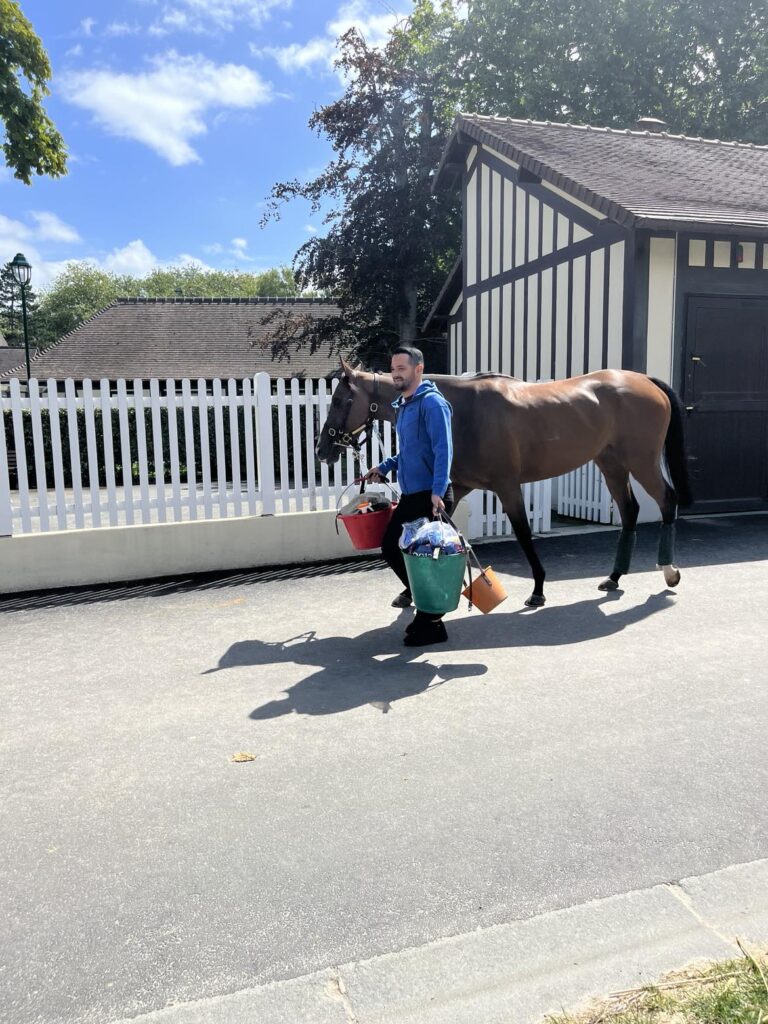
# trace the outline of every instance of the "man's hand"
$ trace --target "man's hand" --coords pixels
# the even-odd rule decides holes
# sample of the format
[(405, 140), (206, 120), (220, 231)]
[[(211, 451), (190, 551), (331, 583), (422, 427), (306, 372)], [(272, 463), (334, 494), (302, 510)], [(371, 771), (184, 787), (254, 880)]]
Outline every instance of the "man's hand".
[(378, 468), (374, 468), (365, 473), (364, 480), (367, 482), (384, 482), (385, 478), (379, 471)]
[(433, 494), (431, 496), (433, 517), (437, 517), (439, 513), (445, 511), (445, 506), (442, 499), (439, 495)]

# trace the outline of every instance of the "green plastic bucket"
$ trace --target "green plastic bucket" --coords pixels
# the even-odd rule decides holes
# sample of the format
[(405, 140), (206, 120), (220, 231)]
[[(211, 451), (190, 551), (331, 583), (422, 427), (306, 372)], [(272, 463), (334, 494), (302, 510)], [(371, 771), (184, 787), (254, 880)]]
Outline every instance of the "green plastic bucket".
[(463, 586), (466, 562), (466, 554), (440, 555), (437, 559), (421, 556), (410, 555), (404, 552), (405, 564), (414, 605), (420, 611), (435, 614), (443, 614), (454, 610), (458, 607)]

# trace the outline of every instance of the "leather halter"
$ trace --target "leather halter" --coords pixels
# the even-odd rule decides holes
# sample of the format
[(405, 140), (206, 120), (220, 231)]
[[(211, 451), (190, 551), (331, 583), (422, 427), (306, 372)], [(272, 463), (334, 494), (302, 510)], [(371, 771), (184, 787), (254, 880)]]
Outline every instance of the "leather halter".
[[(371, 435), (371, 429), (379, 409), (379, 392), (378, 375), (374, 371), (373, 378), (373, 394), (368, 406), (368, 416), (365, 422), (358, 427), (351, 431), (345, 430), (337, 435), (337, 430), (332, 427), (328, 427), (328, 436), (333, 439), (334, 446), (345, 448), (352, 448), (354, 453), (358, 458), (360, 450)], [(364, 430), (366, 434), (362, 437), (357, 436)]]

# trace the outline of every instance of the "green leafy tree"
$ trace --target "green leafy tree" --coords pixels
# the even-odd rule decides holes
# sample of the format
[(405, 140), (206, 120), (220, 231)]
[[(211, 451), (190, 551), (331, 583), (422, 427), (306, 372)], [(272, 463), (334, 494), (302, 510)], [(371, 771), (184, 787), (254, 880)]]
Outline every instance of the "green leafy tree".
[(36, 320), (37, 335), (40, 345), (44, 347), (54, 342), (122, 295), (137, 295), (133, 287), (133, 279), (119, 276), (100, 270), (86, 263), (73, 263), (60, 273), (42, 298)]
[(340, 307), (340, 317), (317, 321), (281, 311), (274, 312), (275, 350), (308, 343), (314, 349), (325, 343), (340, 349), (354, 348), (363, 359), (376, 362), (395, 343), (419, 340), (419, 328), (455, 255), (458, 233), (457, 197), (431, 191), (431, 175), (438, 162), (453, 116), (456, 20), (451, 3), (436, 4), (419, 0), (412, 17), (394, 30), (384, 50), (372, 49), (354, 28), (340, 38), (337, 65), (347, 83), (342, 97), (313, 114), (309, 127), (329, 139), (335, 155), (321, 174), (309, 182), (291, 181), (274, 185), (266, 217), (277, 216), (283, 203), (299, 198), (309, 202), (314, 212), (330, 206), (325, 213), (326, 234), (312, 237), (299, 249), (294, 264), (299, 282), (334, 296)]
[[(24, 347), (24, 341), (21, 298), (20, 289), (13, 276), (10, 264), (5, 264), (0, 271), (0, 333), (4, 338), (9, 347)], [(29, 343), (34, 347), (37, 343), (36, 322), (39, 306), (37, 294), (29, 287), (26, 288), (26, 299)]]
[(673, 132), (755, 142), (768, 141), (768, 10), (761, 0), (722, 3), (715, 0), (580, 0), (472, 0), (469, 16), (459, 29), (465, 66), (459, 100), (463, 109), (486, 114), (628, 128), (642, 115), (656, 116), (666, 121)]
[(50, 93), (47, 85), (52, 73), (47, 53), (29, 22), (22, 13), (16, 0), (0, 0), (0, 119), (4, 123), (5, 133), (3, 148), (6, 163), (14, 172), (14, 176), (29, 185), (33, 174), (58, 177), (66, 174), (66, 149), (62, 138), (43, 108), (43, 98)]

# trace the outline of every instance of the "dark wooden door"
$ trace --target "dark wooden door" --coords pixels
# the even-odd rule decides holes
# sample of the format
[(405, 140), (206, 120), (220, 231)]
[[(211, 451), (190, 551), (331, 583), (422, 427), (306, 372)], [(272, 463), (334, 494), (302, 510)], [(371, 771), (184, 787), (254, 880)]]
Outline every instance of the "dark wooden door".
[(689, 411), (686, 422), (686, 433), (694, 498), (693, 512), (751, 510), (768, 507), (768, 298), (710, 297), (689, 297), (688, 307), (683, 400)]

